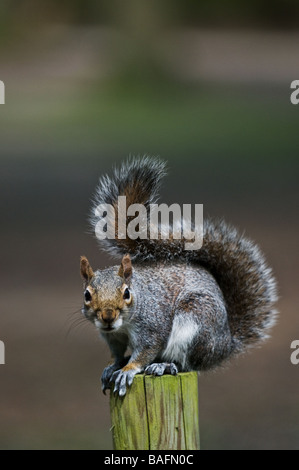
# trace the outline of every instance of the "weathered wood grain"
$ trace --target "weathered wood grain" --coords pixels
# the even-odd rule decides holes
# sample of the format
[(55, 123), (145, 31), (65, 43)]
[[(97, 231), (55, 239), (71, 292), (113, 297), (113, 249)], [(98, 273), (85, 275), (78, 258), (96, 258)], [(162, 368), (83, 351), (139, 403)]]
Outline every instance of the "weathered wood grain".
[(124, 398), (110, 392), (110, 406), (112, 426), (113, 443), (116, 450), (194, 450), (199, 449), (198, 396), (197, 372), (181, 373), (176, 376), (166, 375), (159, 377), (140, 375), (135, 376), (132, 386), (128, 390)]

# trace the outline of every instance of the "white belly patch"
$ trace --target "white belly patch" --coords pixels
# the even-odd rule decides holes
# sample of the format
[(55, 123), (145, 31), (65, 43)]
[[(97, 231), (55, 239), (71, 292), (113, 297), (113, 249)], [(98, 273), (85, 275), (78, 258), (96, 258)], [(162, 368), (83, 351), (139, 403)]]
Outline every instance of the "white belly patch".
[(162, 355), (162, 359), (168, 362), (173, 362), (181, 365), (182, 369), (186, 368), (187, 363), (187, 359), (188, 351), (190, 345), (193, 340), (199, 333), (199, 326), (193, 319), (188, 316), (184, 315), (177, 315), (174, 319), (171, 332), (168, 341), (167, 345)]

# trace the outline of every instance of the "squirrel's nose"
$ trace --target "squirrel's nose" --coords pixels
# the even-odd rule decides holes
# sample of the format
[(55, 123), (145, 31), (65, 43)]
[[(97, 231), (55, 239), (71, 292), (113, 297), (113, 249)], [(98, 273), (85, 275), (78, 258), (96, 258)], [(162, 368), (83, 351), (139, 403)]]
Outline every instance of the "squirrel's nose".
[(114, 321), (115, 317), (115, 314), (113, 309), (106, 309), (102, 314), (102, 320), (107, 323), (110, 324)]

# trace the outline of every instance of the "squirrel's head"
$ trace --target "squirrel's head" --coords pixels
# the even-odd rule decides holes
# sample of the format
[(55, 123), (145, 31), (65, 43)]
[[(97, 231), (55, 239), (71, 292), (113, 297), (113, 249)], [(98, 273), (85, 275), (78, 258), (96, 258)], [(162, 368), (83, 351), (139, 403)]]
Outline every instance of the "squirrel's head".
[(133, 297), (130, 288), (132, 273), (132, 267), (131, 260), (129, 255), (125, 255), (119, 268), (113, 267), (108, 268), (94, 272), (93, 271), (86, 257), (81, 257), (80, 268), (81, 273), (84, 283), (84, 304), (82, 311), (86, 318), (93, 322), (97, 328), (103, 332), (112, 332), (121, 327), (125, 318), (129, 315), (129, 311), (130, 307), (133, 303)]

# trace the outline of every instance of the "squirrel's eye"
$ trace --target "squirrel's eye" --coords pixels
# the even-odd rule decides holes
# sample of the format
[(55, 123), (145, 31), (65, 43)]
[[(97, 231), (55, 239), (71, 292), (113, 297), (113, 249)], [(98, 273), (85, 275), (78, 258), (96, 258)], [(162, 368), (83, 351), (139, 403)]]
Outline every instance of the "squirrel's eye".
[(128, 288), (126, 288), (123, 295), (123, 298), (127, 300), (130, 299), (130, 292)]
[(88, 291), (90, 290), (85, 290), (84, 294), (85, 300), (86, 302), (90, 302), (92, 297), (91, 296), (90, 292)]

